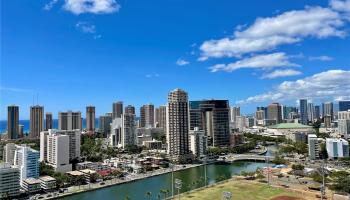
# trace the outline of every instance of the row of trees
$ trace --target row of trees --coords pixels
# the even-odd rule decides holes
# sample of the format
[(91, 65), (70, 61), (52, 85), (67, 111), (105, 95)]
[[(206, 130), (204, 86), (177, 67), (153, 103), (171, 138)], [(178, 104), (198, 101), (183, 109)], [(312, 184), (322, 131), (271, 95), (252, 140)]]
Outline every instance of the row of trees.
[(248, 152), (254, 149), (255, 149), (257, 143), (255, 142), (247, 142), (249, 143), (245, 143), (238, 146), (226, 148), (220, 148), (216, 147), (210, 148), (207, 150), (207, 153), (213, 155), (219, 155), (223, 154), (232, 153), (240, 154)]

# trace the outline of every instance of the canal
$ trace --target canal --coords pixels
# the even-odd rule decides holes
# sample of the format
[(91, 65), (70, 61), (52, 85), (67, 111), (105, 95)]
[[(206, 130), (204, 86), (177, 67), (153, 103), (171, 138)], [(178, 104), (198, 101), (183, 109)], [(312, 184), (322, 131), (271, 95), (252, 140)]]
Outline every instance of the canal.
[[(157, 195), (165, 196), (159, 192), (162, 190), (168, 190), (171, 196), (171, 173), (161, 175), (123, 184), (88, 192), (78, 194), (64, 198), (62, 199), (69, 200), (100, 199), (105, 200), (123, 200), (127, 197), (132, 200), (138, 200), (149, 199), (144, 195), (149, 191), (152, 195), (152, 199), (157, 199)], [(258, 168), (262, 168), (266, 166), (266, 163), (245, 161), (238, 161), (231, 164), (213, 164), (207, 165), (207, 171), (208, 183), (211, 184), (221, 180), (231, 178), (231, 176), (239, 174), (243, 171), (254, 171)], [(174, 172), (174, 178), (181, 179), (183, 183), (180, 192), (185, 192), (204, 185), (204, 166), (200, 166), (180, 171)], [(178, 194), (175, 189), (175, 194)]]

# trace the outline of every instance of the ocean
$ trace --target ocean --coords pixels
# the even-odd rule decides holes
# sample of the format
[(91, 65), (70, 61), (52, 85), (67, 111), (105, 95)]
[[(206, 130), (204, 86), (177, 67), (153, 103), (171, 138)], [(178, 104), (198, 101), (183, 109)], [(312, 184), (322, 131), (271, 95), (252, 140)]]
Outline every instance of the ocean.
[[(29, 132), (30, 126), (30, 120), (19, 120), (19, 124), (23, 125), (24, 127), (24, 132)], [(0, 120), (0, 134), (2, 134), (6, 132), (7, 128), (7, 120)], [(58, 119), (53, 119), (53, 128), (56, 129), (58, 128)], [(98, 119), (95, 119), (95, 128), (98, 128)], [(87, 120), (83, 119), (83, 128), (87, 127), (86, 126), (86, 121)]]

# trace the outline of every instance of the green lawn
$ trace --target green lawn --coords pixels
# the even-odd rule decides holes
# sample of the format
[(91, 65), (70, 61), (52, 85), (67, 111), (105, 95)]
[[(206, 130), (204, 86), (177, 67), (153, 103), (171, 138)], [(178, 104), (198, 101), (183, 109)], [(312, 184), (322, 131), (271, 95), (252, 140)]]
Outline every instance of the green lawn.
[(283, 195), (284, 196), (298, 197), (298, 194), (286, 191), (282, 189), (277, 188), (269, 187), (265, 184), (258, 184), (260, 183), (233, 180), (225, 183), (220, 184), (201, 190), (195, 191), (185, 194), (181, 196), (181, 200), (218, 200), (222, 199), (223, 191), (230, 191), (232, 194), (232, 199), (237, 200), (267, 200), (277, 196)]

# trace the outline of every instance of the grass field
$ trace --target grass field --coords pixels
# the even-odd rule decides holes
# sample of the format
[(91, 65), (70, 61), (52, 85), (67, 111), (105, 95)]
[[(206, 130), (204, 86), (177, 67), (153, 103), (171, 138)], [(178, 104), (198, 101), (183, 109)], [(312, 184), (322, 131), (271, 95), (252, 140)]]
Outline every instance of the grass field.
[(198, 190), (182, 195), (181, 196), (181, 200), (221, 200), (222, 198), (223, 191), (228, 191), (232, 193), (232, 199), (237, 200), (268, 200), (278, 196), (299, 197), (299, 194), (290, 192), (279, 188), (275, 188), (267, 186), (267, 185), (254, 182), (240, 181), (231, 181), (223, 183), (204, 189)]

